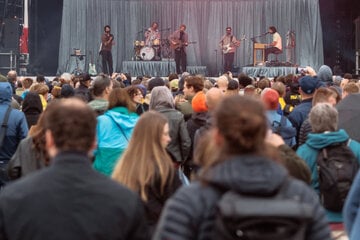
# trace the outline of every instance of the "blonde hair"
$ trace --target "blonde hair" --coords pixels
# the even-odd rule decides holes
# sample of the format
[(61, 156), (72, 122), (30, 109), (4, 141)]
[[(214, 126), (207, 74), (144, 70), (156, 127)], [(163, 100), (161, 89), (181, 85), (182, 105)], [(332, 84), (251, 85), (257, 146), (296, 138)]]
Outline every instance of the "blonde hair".
[[(143, 201), (147, 202), (148, 198), (147, 189), (153, 185), (160, 183), (160, 194), (163, 194), (165, 187), (168, 183), (173, 181), (175, 170), (170, 157), (162, 145), (162, 139), (164, 127), (167, 123), (167, 119), (159, 113), (154, 111), (150, 111), (141, 115), (135, 127), (130, 141), (128, 147), (115, 167), (112, 177), (115, 181), (119, 182), (126, 186), (130, 189), (138, 193)], [(156, 188), (157, 190), (157, 186), (152, 186)]]

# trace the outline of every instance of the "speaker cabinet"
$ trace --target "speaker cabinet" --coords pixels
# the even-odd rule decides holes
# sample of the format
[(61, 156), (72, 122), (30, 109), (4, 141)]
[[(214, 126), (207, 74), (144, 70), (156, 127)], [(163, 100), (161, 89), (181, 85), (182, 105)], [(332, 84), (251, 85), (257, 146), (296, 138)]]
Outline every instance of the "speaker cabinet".
[(6, 18), (8, 19), (4, 19), (4, 25), (3, 34), (4, 34), (3, 38), (3, 42), (4, 50), (9, 52), (12, 51), (17, 53), (19, 52), (19, 48), (20, 30), (19, 19), (15, 18)]

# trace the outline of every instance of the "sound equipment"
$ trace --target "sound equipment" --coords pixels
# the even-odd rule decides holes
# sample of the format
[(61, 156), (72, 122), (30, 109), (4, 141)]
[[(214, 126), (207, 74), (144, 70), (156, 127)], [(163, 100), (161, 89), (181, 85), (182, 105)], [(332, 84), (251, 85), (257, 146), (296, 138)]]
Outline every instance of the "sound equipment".
[(356, 33), (355, 39), (356, 37), (355, 41), (355, 45), (356, 49), (355, 47), (356, 50), (360, 50), (360, 16), (354, 21), (355, 25), (355, 35)]
[(3, 37), (3, 43), (4, 51), (9, 52), (11, 51), (17, 53), (19, 52), (20, 29), (19, 19), (15, 18), (6, 18), (8, 19), (4, 19), (3, 32), (4, 36)]

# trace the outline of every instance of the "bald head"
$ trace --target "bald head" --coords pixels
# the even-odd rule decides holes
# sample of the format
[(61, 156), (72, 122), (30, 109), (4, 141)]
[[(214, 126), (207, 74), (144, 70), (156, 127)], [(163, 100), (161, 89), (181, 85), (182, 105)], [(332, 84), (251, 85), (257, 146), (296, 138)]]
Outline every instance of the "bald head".
[(7, 75), (8, 79), (12, 82), (15, 82), (17, 79), (17, 72), (13, 70), (12, 70), (10, 71), (9, 71)]
[(206, 94), (206, 104), (208, 108), (208, 111), (213, 111), (221, 100), (224, 95), (222, 91), (218, 88), (212, 87), (214, 88), (209, 89)]
[(217, 85), (219, 88), (220, 89), (225, 91), (226, 89), (227, 91), (229, 81), (228, 80), (226, 76), (220, 76), (217, 81)]

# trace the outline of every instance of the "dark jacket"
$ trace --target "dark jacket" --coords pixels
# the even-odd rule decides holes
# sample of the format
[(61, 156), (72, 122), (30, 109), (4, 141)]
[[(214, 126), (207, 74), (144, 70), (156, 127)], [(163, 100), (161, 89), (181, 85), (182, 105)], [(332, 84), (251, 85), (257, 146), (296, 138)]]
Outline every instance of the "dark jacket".
[(169, 133), (171, 140), (167, 147), (167, 150), (171, 155), (176, 162), (182, 162), (188, 158), (190, 152), (191, 144), (191, 140), (188, 133), (183, 116), (183, 114), (178, 111), (174, 109), (167, 108), (163, 108), (159, 107), (159, 108), (155, 109), (166, 116), (169, 122), (169, 128), (170, 132)]
[(147, 192), (148, 200), (145, 204), (145, 214), (149, 228), (150, 233), (154, 233), (153, 232), (160, 217), (162, 210), (165, 205), (166, 201), (171, 197), (182, 184), (176, 170), (172, 181), (167, 183), (164, 189), (164, 193), (161, 193), (160, 180), (156, 181), (152, 186), (146, 189)]
[[(216, 205), (222, 194), (209, 185), (206, 185), (199, 182), (195, 182), (189, 186), (183, 187), (177, 191), (173, 197), (169, 199), (164, 210), (157, 228), (153, 239), (169, 239), (174, 240), (187, 239), (196, 240), (211, 239), (216, 209)], [(247, 194), (265, 195), (274, 194), (288, 177), (286, 170), (282, 167), (270, 160), (256, 156), (242, 156), (227, 160), (212, 168), (208, 174), (203, 176), (203, 180), (224, 189), (230, 189)], [(313, 217), (307, 228), (307, 239), (316, 240), (330, 239), (330, 232), (324, 210), (320, 204), (317, 195), (307, 186), (303, 182), (293, 179), (289, 179), (289, 186), (285, 194), (290, 197), (298, 196), (300, 201), (308, 203), (313, 207)]]
[(302, 124), (308, 116), (309, 113), (312, 107), (312, 98), (304, 100), (299, 104), (299, 105), (295, 107), (293, 111), (289, 114), (288, 118), (293, 125), (297, 130), (299, 133), (300, 128)]
[[(7, 163), (15, 152), (18, 145), (22, 139), (26, 137), (28, 133), (28, 129), (26, 119), (24, 113), (16, 109), (12, 109), (8, 121), (8, 126), (4, 140), (3, 145), (4, 146), (0, 146), (0, 161)], [(9, 105), (11, 104), (12, 94), (12, 90), (10, 84), (6, 82), (0, 82), (0, 122), (2, 125), (4, 117)]]
[(306, 142), (308, 134), (312, 132), (312, 128), (308, 117), (302, 124), (300, 128), (299, 134), (298, 137), (298, 146), (300, 146)]
[(142, 204), (138, 197), (129, 190), (92, 169), (89, 158), (85, 154), (76, 152), (64, 152), (57, 155), (53, 160), (53, 165), (48, 167), (6, 186), (0, 194), (0, 239), (18, 240), (23, 239), (65, 239), (69, 240), (74, 239), (97, 239), (147, 239), (147, 233)]
[(12, 157), (8, 164), (8, 168), (9, 174), (10, 179), (16, 179), (27, 175), (41, 168), (45, 167), (45, 158), (44, 154), (33, 147), (33, 138), (29, 136), (21, 141), (16, 151)]

